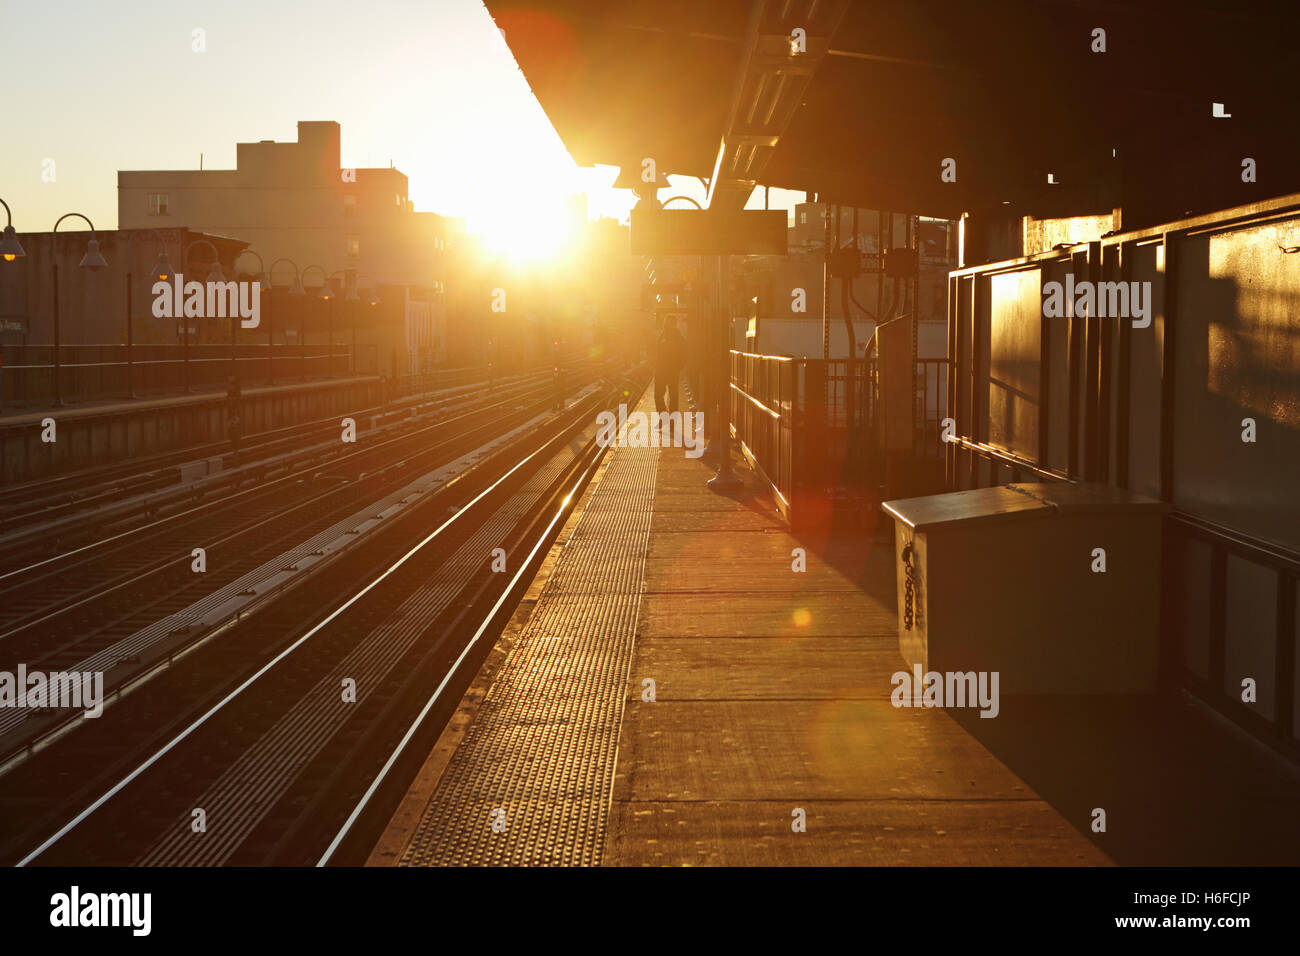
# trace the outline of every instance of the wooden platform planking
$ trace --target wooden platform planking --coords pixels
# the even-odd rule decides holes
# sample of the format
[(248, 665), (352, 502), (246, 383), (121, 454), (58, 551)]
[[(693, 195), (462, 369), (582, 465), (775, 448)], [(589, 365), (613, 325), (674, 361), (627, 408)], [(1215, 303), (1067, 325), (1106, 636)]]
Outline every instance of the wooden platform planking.
[[(943, 711), (893, 708), (890, 675), (907, 667), (897, 652), (892, 550), (865, 540), (849, 562), (854, 579), (809, 552), (804, 574), (791, 571), (792, 549), (800, 547), (760, 496), (723, 497), (706, 489), (707, 467), (669, 448), (661, 453), (650, 547), (614, 787), (613, 811), (604, 860), (606, 865), (876, 865), (1105, 864), (1107, 857)], [(643, 679), (655, 680), (656, 701), (642, 701)], [(806, 833), (791, 829), (796, 808), (806, 814)]]

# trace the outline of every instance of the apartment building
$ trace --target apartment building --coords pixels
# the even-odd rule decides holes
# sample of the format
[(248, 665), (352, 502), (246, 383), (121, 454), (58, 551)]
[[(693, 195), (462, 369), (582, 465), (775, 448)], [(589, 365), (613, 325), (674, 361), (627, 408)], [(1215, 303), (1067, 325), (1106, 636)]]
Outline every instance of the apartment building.
[[(376, 347), (381, 374), (400, 375), (429, 368), (446, 360), (445, 274), (446, 220), (433, 213), (416, 212), (408, 195), (408, 177), (395, 168), (345, 168), (340, 165), (340, 125), (333, 121), (299, 122), (297, 142), (264, 141), (237, 144), (236, 169), (118, 172), (118, 219), (120, 228), (188, 228), (244, 241), (269, 269), (283, 257), (296, 263), (309, 290), (327, 277), (337, 291), (349, 286), (378, 290), (380, 304), (359, 312), (358, 344)], [(295, 276), (292, 264), (279, 262), (273, 273), (277, 313), (286, 319), (270, 332), (277, 342), (323, 343), (327, 333), (322, 318), (303, 303), (280, 300)], [(240, 266), (252, 273), (257, 259), (245, 254)]]

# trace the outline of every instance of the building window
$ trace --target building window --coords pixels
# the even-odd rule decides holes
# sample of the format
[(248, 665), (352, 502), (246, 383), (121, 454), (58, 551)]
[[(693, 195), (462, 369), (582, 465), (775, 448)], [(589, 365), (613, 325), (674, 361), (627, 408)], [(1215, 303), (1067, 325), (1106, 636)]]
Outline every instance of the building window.
[(149, 193), (147, 197), (148, 201), (148, 214), (152, 216), (164, 216), (168, 215), (168, 194), (164, 193)]
[(355, 218), (356, 214), (356, 196), (349, 195), (344, 197), (344, 218)]
[(351, 234), (347, 236), (347, 255), (351, 258), (355, 258), (359, 257), (359, 236)]
[(799, 225), (807, 225), (807, 214), (806, 210), (799, 212)]
[(938, 318), (946, 317), (947, 311), (947, 287), (946, 283), (936, 283), (933, 288), (933, 295), (932, 318)]

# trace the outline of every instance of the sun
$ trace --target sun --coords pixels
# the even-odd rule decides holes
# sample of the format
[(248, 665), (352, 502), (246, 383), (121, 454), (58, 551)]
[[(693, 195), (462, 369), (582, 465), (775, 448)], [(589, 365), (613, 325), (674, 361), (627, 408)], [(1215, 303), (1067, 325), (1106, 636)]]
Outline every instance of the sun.
[(572, 256), (578, 231), (577, 217), (571, 205), (566, 205), (562, 197), (552, 201), (512, 202), (505, 196), (469, 217), (468, 229), (481, 236), (487, 249), (498, 253), (515, 265), (530, 266), (558, 263)]

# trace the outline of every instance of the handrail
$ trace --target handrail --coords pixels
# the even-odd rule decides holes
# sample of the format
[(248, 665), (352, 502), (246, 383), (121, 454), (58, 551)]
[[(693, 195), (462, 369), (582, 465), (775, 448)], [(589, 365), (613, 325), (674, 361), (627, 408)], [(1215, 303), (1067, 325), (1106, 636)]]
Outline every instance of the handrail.
[[(1244, 228), (1262, 221), (1293, 217), (1300, 209), (1300, 194), (1291, 194), (1264, 201), (1238, 206), (1106, 236), (1096, 240), (1104, 247), (1109, 246), (1156, 241), (1169, 234)], [(1086, 249), (1090, 243), (1085, 241), (1028, 255), (1000, 261), (974, 265), (948, 271), (949, 278), (992, 274), (1031, 268), (1048, 262), (1068, 260), (1073, 255)]]
[(973, 441), (960, 435), (943, 439), (948, 442), (997, 460), (1021, 470), (1026, 470), (1050, 480), (1071, 483), (1076, 481), (1065, 474), (1044, 469), (1036, 464), (1007, 451), (985, 443)]
[(730, 353), (734, 355), (771, 360), (776, 361), (791, 362), (795, 361), (795, 357), (784, 355), (776, 355), (748, 352), (731, 348)]
[(1168, 516), (1186, 527), (1189, 532), (1219, 542), (1258, 563), (1266, 565), (1276, 570), (1285, 570), (1300, 576), (1300, 553), (1273, 542), (1249, 536), (1236, 530), (1183, 511), (1174, 511)]
[(782, 417), (780, 413), (773, 410), (764, 403), (757, 399), (735, 384), (735, 382), (730, 382), (730, 387), (752, 403), (775, 419), (779, 419)]

